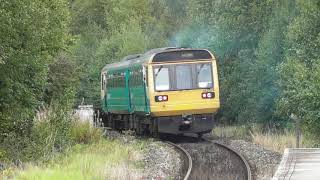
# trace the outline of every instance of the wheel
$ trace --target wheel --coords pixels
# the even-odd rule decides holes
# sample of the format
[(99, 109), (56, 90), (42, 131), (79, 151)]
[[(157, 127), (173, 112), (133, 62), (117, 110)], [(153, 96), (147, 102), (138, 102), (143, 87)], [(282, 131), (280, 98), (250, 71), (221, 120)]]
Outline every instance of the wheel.
[(152, 137), (157, 138), (159, 138), (158, 126), (158, 122), (157, 119), (152, 119), (151, 122), (152, 123), (150, 127), (150, 130)]
[(136, 116), (137, 115), (133, 115), (132, 117), (134, 125), (134, 129), (136, 133), (136, 135), (139, 135), (137, 136), (143, 135), (143, 129), (141, 124), (139, 120)]
[(110, 121), (110, 126), (112, 130), (116, 130), (116, 122), (114, 117), (110, 114), (109, 116), (108, 114), (109, 123)]
[(135, 128), (134, 119), (133, 118), (133, 114), (129, 115), (128, 119), (129, 117), (129, 128), (130, 130), (134, 130)]
[(129, 116), (128, 115), (124, 115), (122, 118), (124, 126), (123, 129), (127, 131), (128, 130), (131, 128), (128, 126), (130, 126), (129, 123), (130, 123), (129, 120)]

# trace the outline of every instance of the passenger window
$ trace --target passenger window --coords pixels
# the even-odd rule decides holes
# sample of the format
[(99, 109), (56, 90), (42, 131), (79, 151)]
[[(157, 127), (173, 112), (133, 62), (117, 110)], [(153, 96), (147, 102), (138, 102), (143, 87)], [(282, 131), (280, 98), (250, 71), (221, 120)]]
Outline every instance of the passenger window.
[(168, 90), (170, 89), (169, 76), (169, 69), (162, 66), (158, 68), (156, 68), (154, 69), (155, 83), (155, 88), (157, 91), (161, 91)]

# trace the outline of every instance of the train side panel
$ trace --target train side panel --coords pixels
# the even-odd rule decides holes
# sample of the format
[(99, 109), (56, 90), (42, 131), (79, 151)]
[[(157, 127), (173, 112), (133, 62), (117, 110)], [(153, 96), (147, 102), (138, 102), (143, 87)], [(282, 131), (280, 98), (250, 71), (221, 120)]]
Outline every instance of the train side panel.
[(131, 109), (133, 113), (145, 114), (149, 114), (150, 112), (150, 110), (148, 102), (148, 98), (146, 92), (146, 88), (144, 80), (144, 75), (143, 70), (144, 72), (143, 66), (140, 64), (137, 65), (130, 68), (129, 88), (130, 91)]
[(109, 70), (107, 73), (107, 78), (106, 93), (105, 98), (106, 96), (105, 104), (107, 111), (112, 113), (119, 114), (129, 114), (131, 110), (130, 103), (128, 84), (128, 77), (129, 75), (127, 69), (121, 69), (117, 70)]
[(149, 101), (146, 92), (146, 86), (144, 80), (143, 66), (139, 63), (138, 65), (127, 67), (120, 69), (112, 69), (107, 71), (106, 78), (106, 90), (101, 92), (106, 94), (102, 96), (102, 100), (103, 108), (104, 112), (107, 112), (115, 114), (130, 114), (134, 113), (145, 114), (150, 114), (150, 109), (148, 101)]

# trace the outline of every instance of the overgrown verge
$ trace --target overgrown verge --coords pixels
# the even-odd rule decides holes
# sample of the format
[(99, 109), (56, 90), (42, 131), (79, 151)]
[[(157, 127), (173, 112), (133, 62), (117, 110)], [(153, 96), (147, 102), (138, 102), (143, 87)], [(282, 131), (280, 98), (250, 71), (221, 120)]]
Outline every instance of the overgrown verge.
[(117, 179), (121, 180), (130, 179), (172, 179), (180, 175), (181, 167), (180, 157), (173, 147), (167, 145), (152, 139), (141, 139), (127, 134), (123, 134), (113, 131), (102, 131), (92, 127), (87, 123), (78, 123), (72, 124), (72, 129), (70, 133), (71, 143), (69, 147), (58, 153), (54, 153), (42, 160), (25, 162), (19, 166), (10, 166), (0, 172), (0, 179), (17, 179), (28, 180), (37, 179), (41, 180), (60, 179), (65, 179), (69, 180), (78, 179)]
[[(253, 126), (244, 125), (240, 126), (232, 125), (234, 126), (220, 126), (216, 127), (213, 131), (213, 135), (217, 136), (221, 138), (225, 138), (239, 140), (243, 140), (250, 141), (254, 143), (262, 146), (270, 150), (278, 152), (283, 153), (285, 148), (292, 148), (296, 147), (296, 139), (295, 132), (290, 129), (274, 131), (264, 131), (260, 128)], [(302, 139), (300, 147), (313, 147), (317, 145), (311, 140), (306, 137), (302, 137)]]
[(15, 132), (8, 133), (7, 136), (0, 145), (0, 171), (12, 167), (22, 167), (27, 162), (32, 162), (38, 164), (46, 163), (52, 160), (56, 156), (64, 152), (77, 144), (91, 144), (100, 141), (102, 137), (102, 131), (92, 128), (86, 123), (81, 123), (76, 119), (74, 117), (72, 112), (63, 104), (59, 103), (59, 105), (52, 105), (50, 108), (40, 111), (34, 119), (32, 127), (30, 128), (30, 132), (23, 134), (18, 134)]
[(62, 106), (52, 106), (47, 110), (41, 111), (34, 120), (34, 124), (31, 129), (30, 136), (25, 136), (21, 139), (12, 133), (11, 138), (6, 138), (5, 143), (1, 144), (1, 161), (0, 179), (104, 179), (108, 178), (115, 179), (133, 179), (137, 179), (139, 172), (141, 154), (141, 150), (144, 145), (142, 141), (126, 144), (119, 140), (103, 138), (103, 131), (99, 129), (91, 127), (88, 123), (81, 122), (74, 118), (73, 114)]
[(138, 179), (141, 175), (141, 164), (139, 164), (142, 158), (141, 154), (144, 144), (141, 142), (137, 142), (124, 145), (124, 143), (118, 140), (114, 140), (100, 139), (100, 140), (91, 144), (78, 144), (70, 148), (65, 153), (55, 157), (46, 164), (27, 163), (23, 169), (9, 169), (3, 172), (2, 176), (6, 177), (10, 176), (16, 179), (21, 179), (25, 180), (30, 179), (48, 180), (53, 179), (107, 179)]

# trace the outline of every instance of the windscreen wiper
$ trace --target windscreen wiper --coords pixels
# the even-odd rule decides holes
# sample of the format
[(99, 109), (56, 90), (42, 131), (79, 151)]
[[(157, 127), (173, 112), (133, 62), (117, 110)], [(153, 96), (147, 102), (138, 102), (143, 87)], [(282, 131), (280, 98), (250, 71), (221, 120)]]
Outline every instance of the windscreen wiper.
[(197, 71), (198, 75), (199, 75), (201, 71), (205, 64), (201, 64), (201, 66), (198, 72)]
[(163, 66), (162, 64), (156, 73), (155, 76), (156, 78), (162, 69), (163, 67)]

